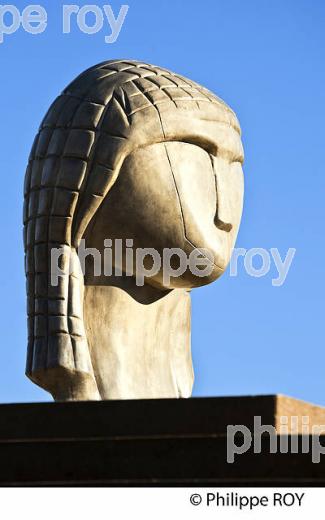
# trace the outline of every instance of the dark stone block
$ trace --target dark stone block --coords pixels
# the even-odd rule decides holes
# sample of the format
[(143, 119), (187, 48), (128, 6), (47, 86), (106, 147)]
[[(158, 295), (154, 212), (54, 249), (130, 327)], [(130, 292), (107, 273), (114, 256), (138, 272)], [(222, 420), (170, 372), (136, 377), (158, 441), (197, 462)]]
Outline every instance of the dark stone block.
[[(314, 424), (325, 424), (325, 409), (282, 396), (258, 396), (250, 397), (194, 398), (186, 400), (163, 399), (159, 400), (115, 401), (62, 403), (12, 404), (0, 405), (0, 485), (32, 486), (38, 485), (173, 486), (282, 486), (292, 486), (325, 485), (325, 463), (322, 455), (318, 464), (312, 462), (311, 453), (280, 453), (270, 454), (270, 441), (268, 433), (262, 436), (261, 453), (253, 453), (252, 447), (244, 454), (236, 456), (233, 464), (227, 463), (227, 425), (244, 425), (253, 433), (254, 416), (260, 416), (262, 425), (272, 425), (279, 430), (281, 416), (298, 418), (298, 432), (301, 432), (301, 416), (309, 416), (309, 428)], [(243, 437), (239, 433), (235, 438), (238, 445), (242, 443)], [(299, 434), (299, 447), (303, 438)]]

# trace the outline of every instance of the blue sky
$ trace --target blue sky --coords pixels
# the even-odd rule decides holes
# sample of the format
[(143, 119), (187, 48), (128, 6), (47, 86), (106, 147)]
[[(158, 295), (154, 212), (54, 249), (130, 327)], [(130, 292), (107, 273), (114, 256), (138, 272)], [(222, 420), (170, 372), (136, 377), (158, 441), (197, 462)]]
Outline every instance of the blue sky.
[[(245, 206), (237, 247), (250, 248), (277, 248), (283, 258), (289, 248), (297, 248), (286, 282), (280, 287), (271, 286), (276, 273), (273, 262), (268, 276), (257, 278), (249, 276), (239, 260), (238, 277), (230, 277), (228, 272), (215, 284), (193, 291), (192, 345), (196, 377), (194, 395), (228, 395), (282, 393), (325, 405), (324, 274), (325, 171), (324, 167), (325, 71), (325, 3), (321, 0), (222, 0), (153, 2), (148, 0), (128, 0), (129, 10), (117, 42), (106, 44), (104, 38), (110, 32), (107, 25), (96, 35), (84, 35), (73, 23), (70, 34), (62, 34), (62, 5), (69, 1), (39, 1), (48, 12), (48, 27), (42, 35), (33, 36), (21, 30), (6, 37), (0, 46), (1, 80), (0, 112), (2, 117), (0, 146), (1, 196), (0, 202), (2, 242), (0, 315), (1, 321), (0, 402), (43, 401), (52, 398), (24, 377), (26, 343), (25, 292), (22, 237), (22, 186), (27, 157), (38, 126), (50, 103), (75, 76), (89, 66), (108, 59), (123, 58), (143, 60), (169, 68), (203, 84), (225, 100), (237, 113), (242, 126), (245, 151)], [(16, 0), (15, 4), (21, 11), (29, 2)], [(114, 12), (118, 12), (121, 2), (111, 2)], [(74, 1), (80, 6), (92, 2)]]

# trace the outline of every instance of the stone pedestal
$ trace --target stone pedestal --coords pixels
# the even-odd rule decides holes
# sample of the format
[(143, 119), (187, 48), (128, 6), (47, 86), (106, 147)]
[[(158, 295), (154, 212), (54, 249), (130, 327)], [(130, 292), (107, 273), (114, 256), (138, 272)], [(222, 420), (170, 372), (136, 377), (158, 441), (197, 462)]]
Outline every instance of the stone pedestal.
[[(0, 405), (0, 485), (29, 486), (33, 485), (132, 486), (260, 486), (325, 485), (325, 456), (321, 454), (320, 463), (314, 464), (310, 453), (281, 453), (269, 454), (270, 439), (267, 433), (261, 436), (261, 453), (253, 453), (253, 446), (245, 453), (236, 457), (233, 464), (227, 463), (227, 425), (244, 425), (253, 433), (254, 417), (260, 416), (262, 425), (272, 425), (279, 431), (282, 416), (286, 416), (290, 427), (292, 417), (298, 417), (298, 431), (302, 432), (301, 416), (309, 416), (309, 428), (314, 424), (325, 424), (325, 409), (283, 396), (268, 396), (146, 400), (25, 404)], [(235, 442), (240, 446), (244, 439), (239, 433)], [(321, 443), (325, 445), (325, 436)]]

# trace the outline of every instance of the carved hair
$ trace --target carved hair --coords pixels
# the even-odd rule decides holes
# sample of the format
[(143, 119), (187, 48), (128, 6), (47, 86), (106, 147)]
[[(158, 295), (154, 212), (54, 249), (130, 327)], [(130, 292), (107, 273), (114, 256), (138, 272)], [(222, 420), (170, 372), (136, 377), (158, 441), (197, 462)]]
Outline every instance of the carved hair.
[[(88, 69), (73, 81), (53, 103), (43, 121), (34, 142), (25, 176), (24, 233), (28, 305), (28, 349), (26, 373), (35, 382), (49, 391), (55, 392), (51, 369), (82, 372), (94, 377), (83, 321), (83, 279), (78, 268), (76, 249), (89, 223), (117, 178), (125, 157), (137, 147), (169, 140), (193, 140), (190, 121), (194, 117), (221, 121), (239, 130), (239, 126), (235, 115), (220, 99), (206, 89), (189, 80), (161, 68), (133, 61), (108, 61)], [(70, 273), (60, 279), (57, 287), (51, 285), (50, 275), (51, 249), (63, 247), (67, 252), (65, 260), (76, 266), (70, 269)], [(182, 134), (184, 126), (176, 123), (181, 112), (188, 120), (186, 135)]]

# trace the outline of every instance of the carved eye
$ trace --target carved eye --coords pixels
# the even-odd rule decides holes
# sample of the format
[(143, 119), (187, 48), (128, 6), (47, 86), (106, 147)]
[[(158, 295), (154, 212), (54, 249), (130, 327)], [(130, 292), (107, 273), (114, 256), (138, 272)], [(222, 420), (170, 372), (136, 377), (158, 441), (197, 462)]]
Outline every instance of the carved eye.
[(209, 155), (211, 155), (215, 157), (217, 157), (218, 151), (217, 145), (214, 143), (203, 139), (199, 141), (197, 137), (190, 138), (192, 137), (189, 137), (181, 141), (182, 143), (191, 145), (196, 147), (204, 151)]
[(244, 161), (244, 157), (243, 156), (239, 156), (231, 160), (230, 164), (236, 163), (240, 163), (242, 165)]

